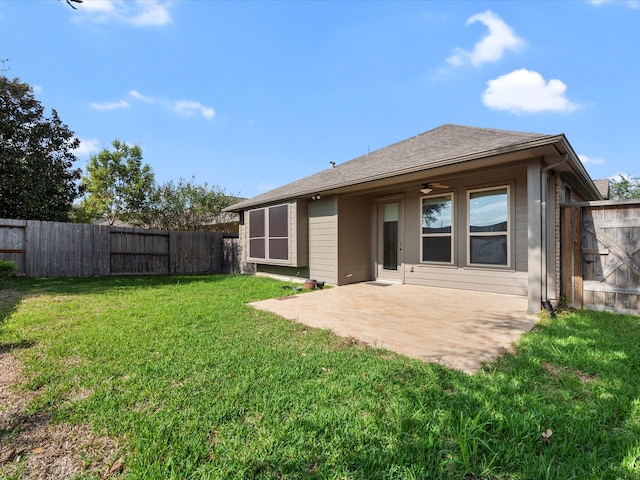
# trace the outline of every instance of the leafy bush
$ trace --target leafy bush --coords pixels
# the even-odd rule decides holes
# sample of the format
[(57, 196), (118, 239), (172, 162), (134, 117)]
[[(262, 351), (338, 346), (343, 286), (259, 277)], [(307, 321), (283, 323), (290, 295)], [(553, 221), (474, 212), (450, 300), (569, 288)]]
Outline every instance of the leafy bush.
[(0, 277), (7, 277), (11, 275), (16, 269), (17, 271), (17, 264), (14, 262), (10, 261), (0, 260)]

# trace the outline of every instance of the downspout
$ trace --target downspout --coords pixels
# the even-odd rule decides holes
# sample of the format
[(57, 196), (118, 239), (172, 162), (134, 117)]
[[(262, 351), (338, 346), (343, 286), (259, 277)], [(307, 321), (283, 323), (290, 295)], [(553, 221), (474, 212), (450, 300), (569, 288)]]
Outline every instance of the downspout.
[(567, 162), (569, 158), (568, 152), (561, 161), (544, 167), (541, 172), (541, 248), (542, 276), (541, 280), (542, 300), (542, 307), (547, 310), (552, 317), (556, 315), (548, 297), (548, 279), (547, 258), (548, 246), (547, 223), (547, 172)]

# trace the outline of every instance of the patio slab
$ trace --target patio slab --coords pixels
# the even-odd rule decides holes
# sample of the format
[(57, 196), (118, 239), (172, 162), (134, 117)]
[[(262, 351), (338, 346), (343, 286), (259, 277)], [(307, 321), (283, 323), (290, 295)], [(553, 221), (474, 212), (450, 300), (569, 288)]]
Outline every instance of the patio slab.
[(480, 368), (481, 362), (493, 359), (506, 349), (525, 332), (530, 330), (537, 321), (537, 317), (527, 313), (527, 297), (441, 288), (374, 282), (367, 282), (256, 302), (252, 306), (313, 327), (330, 329), (337, 335), (355, 338), (373, 346), (386, 349), (429, 362), (439, 363), (470, 373)]

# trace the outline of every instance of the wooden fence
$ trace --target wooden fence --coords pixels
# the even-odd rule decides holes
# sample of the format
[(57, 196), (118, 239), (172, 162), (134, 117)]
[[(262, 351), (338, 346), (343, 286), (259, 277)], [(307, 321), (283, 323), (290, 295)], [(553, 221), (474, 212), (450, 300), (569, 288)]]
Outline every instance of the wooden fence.
[(216, 232), (187, 232), (152, 230), (70, 223), (0, 219), (0, 259), (14, 261), (18, 266), (18, 274), (34, 277), (80, 277), (118, 275), (236, 273), (239, 269), (238, 240)]
[(571, 307), (640, 314), (640, 201), (599, 201), (562, 205), (561, 210), (561, 273), (562, 291)]

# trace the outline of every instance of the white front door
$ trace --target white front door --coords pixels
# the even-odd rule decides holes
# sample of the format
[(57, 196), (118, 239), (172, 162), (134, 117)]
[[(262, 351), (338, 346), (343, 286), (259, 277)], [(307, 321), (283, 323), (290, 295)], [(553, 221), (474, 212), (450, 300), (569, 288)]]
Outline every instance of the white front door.
[(403, 205), (401, 199), (394, 199), (386, 201), (380, 201), (378, 205), (377, 251), (376, 272), (377, 279), (404, 282), (404, 274), (403, 265), (404, 261), (403, 250)]

